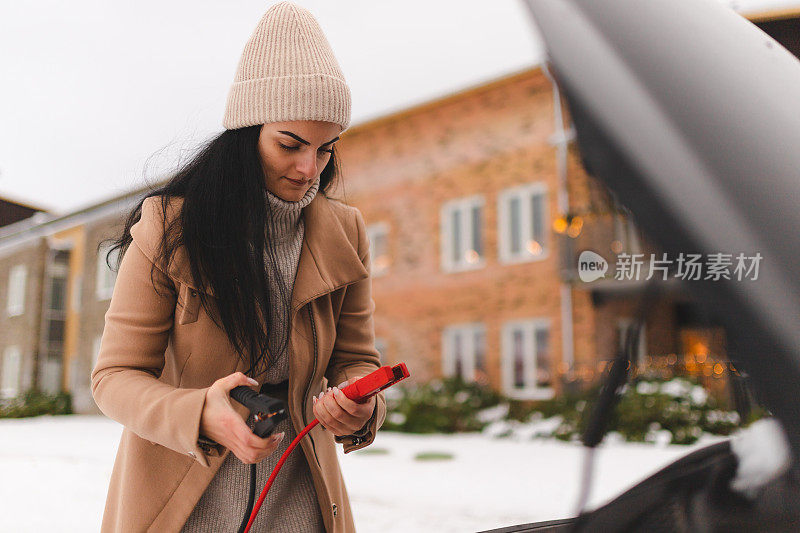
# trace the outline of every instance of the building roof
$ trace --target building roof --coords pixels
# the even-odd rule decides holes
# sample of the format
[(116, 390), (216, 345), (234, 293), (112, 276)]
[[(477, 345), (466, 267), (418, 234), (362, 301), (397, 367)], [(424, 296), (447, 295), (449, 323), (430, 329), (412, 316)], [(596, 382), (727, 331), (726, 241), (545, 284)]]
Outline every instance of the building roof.
[(13, 249), (28, 242), (54, 234), (58, 232), (115, 214), (130, 208), (144, 194), (151, 188), (146, 186), (108, 199), (96, 204), (62, 215), (55, 216), (47, 213), (37, 213), (32, 216), (0, 228), (0, 255), (6, 250)]
[(743, 16), (752, 22), (756, 23), (769, 22), (779, 20), (783, 20), (795, 18), (800, 18), (800, 5), (793, 7), (789, 7), (759, 11), (756, 11), (748, 13), (742, 13)]
[(9, 204), (34, 211), (47, 212), (47, 209), (40, 207), (35, 206), (25, 201), (13, 198), (5, 193), (0, 196), (0, 204)]

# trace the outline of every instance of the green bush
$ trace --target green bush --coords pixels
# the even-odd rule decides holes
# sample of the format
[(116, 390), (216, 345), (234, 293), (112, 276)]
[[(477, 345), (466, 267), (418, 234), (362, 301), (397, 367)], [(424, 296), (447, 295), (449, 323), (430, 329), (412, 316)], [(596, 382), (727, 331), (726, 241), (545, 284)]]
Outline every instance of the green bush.
[[(654, 442), (668, 438), (671, 444), (693, 444), (705, 433), (717, 435), (728, 435), (743, 425), (736, 412), (726, 410), (695, 381), (681, 377), (667, 380), (640, 378), (627, 385), (622, 397), (610, 416), (606, 431), (619, 433), (628, 442)], [(515, 412), (515, 420), (527, 420), (560, 416), (563, 420), (551, 436), (564, 440), (576, 440), (580, 437), (599, 394), (599, 387), (595, 386), (581, 393), (566, 395), (561, 398), (519, 406), (509, 411)], [(766, 414), (761, 411), (746, 422), (750, 423)]]
[(670, 380), (639, 380), (633, 384), (622, 398), (611, 422), (611, 431), (618, 431), (629, 441), (645, 442), (655, 440), (657, 431), (669, 431), (672, 444), (691, 444), (697, 441), (703, 433), (719, 435), (729, 435), (740, 426), (739, 416), (736, 412), (726, 410), (696, 382), (685, 378), (674, 378)]
[(532, 420), (561, 417), (561, 423), (551, 436), (564, 440), (573, 440), (579, 438), (579, 431), (588, 415), (587, 410), (592, 408), (593, 403), (598, 396), (600, 389), (598, 384), (583, 390), (566, 392), (554, 398), (548, 400), (530, 401), (509, 400), (509, 419), (520, 422), (528, 422)]
[(454, 455), (447, 452), (432, 451), (428, 452), (419, 452), (414, 456), (414, 460), (419, 461), (433, 461), (452, 460), (454, 457)]
[(479, 431), (488, 423), (479, 419), (478, 414), (481, 410), (500, 404), (503, 397), (487, 387), (474, 383), (467, 383), (457, 378), (449, 378), (444, 380), (436, 380), (417, 386), (399, 386), (387, 392), (387, 406), (390, 412), (383, 426), (384, 429), (412, 433), (449, 433)]
[[(599, 394), (599, 386), (564, 394), (547, 401), (526, 402), (507, 399), (487, 387), (450, 378), (412, 387), (399, 387), (386, 393), (389, 414), (383, 427), (390, 430), (414, 433), (450, 433), (482, 430), (494, 421), (500, 424), (495, 434), (499, 436), (512, 434), (516, 428), (548, 419), (556, 422), (547, 425), (546, 436), (568, 441), (579, 439)], [(690, 444), (696, 442), (703, 434), (728, 435), (743, 425), (746, 425), (767, 414), (758, 410), (743, 424), (736, 412), (726, 410), (696, 382), (688, 378), (656, 379), (639, 378), (626, 386), (625, 393), (609, 418), (607, 432), (616, 432), (627, 441)]]
[(27, 391), (22, 395), (15, 398), (0, 402), (0, 418), (18, 418), (38, 416), (47, 414), (54, 415), (72, 414), (72, 401), (70, 393), (66, 392), (61, 392), (57, 394), (48, 394), (32, 389)]

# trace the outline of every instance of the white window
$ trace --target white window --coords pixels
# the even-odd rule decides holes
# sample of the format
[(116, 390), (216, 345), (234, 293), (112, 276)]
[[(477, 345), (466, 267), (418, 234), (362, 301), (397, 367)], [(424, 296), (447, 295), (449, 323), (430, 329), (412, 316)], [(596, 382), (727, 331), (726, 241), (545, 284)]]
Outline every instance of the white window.
[(27, 271), (26, 265), (20, 264), (11, 268), (9, 276), (7, 307), (7, 312), (8, 316), (21, 315), (24, 311)]
[(620, 214), (614, 214), (614, 240), (612, 243), (612, 251), (619, 253), (638, 254), (642, 251), (638, 228), (634, 224), (632, 217)]
[[(96, 286), (96, 293), (98, 300), (106, 300), (110, 299), (113, 293), (114, 284), (116, 279), (116, 272), (111, 269), (106, 262), (106, 255), (110, 246), (102, 246), (99, 251), (97, 259)], [(116, 249), (109, 258), (109, 261), (112, 266), (116, 266), (119, 253), (119, 249)]]
[[(633, 356), (633, 364), (643, 365), (646, 361), (646, 327), (643, 322), (639, 336), (638, 345), (634, 351)], [(617, 320), (617, 327), (618, 349), (623, 349), (627, 338), (628, 329), (634, 322), (634, 320), (630, 318), (622, 318)], [(618, 354), (612, 354), (615, 356)]]
[(548, 319), (532, 319), (509, 322), (504, 325), (502, 335), (503, 377), (504, 390), (508, 396), (519, 399), (545, 399), (553, 397), (553, 366), (550, 337), (550, 324)]
[(482, 267), (484, 263), (483, 240), (483, 233), (482, 229), (484, 200), (480, 195), (447, 202), (441, 209), (441, 242), (442, 268), (449, 272), (473, 269)]
[(502, 262), (510, 263), (541, 260), (546, 257), (548, 249), (548, 224), (547, 191), (544, 183), (535, 183), (504, 190), (500, 194), (498, 200), (499, 242), (499, 255)]
[(470, 323), (446, 327), (443, 333), (443, 375), (448, 376), (460, 376), (465, 382), (486, 381), (486, 364), (485, 360), (486, 348), (486, 329), (483, 324)]
[(100, 349), (101, 345), (102, 335), (98, 335), (100, 336), (96, 336), (93, 342), (92, 363), (92, 370), (96, 367)]
[(73, 311), (80, 311), (81, 298), (82, 276), (74, 276), (72, 279), (72, 283), (70, 289), (70, 309)]
[(370, 245), (371, 269), (372, 276), (379, 276), (384, 274), (390, 265), (390, 258), (388, 248), (388, 233), (389, 229), (388, 224), (382, 222), (369, 225), (367, 228), (367, 232)]
[(21, 353), (18, 346), (10, 346), (5, 349), (3, 356), (2, 369), (2, 385), (0, 388), (0, 395), (4, 398), (11, 398), (15, 397), (19, 394), (19, 390), (21, 367)]

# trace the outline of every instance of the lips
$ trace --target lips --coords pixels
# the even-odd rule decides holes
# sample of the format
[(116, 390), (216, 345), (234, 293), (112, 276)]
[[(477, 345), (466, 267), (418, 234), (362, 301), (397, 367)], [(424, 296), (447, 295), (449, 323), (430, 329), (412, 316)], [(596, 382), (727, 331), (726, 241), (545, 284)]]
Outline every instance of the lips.
[(294, 180), (287, 177), (286, 179), (292, 183), (299, 186), (305, 185), (307, 183), (304, 181)]

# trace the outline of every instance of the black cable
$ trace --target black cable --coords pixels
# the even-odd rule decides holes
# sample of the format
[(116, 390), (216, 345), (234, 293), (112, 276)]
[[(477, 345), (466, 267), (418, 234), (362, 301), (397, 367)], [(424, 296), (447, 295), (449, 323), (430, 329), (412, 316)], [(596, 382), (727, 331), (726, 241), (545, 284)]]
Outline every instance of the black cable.
[[(248, 503), (241, 523), (237, 532), (238, 533), (244, 533), (254, 506), (255, 500), (255, 494), (257, 478), (257, 474), (256, 463), (252, 463), (250, 466), (250, 475), (249, 490)], [(251, 431), (255, 428), (255, 419), (251, 416), (249, 420), (249, 424)]]
[(244, 533), (255, 503), (256, 470), (256, 463), (252, 463), (250, 466), (250, 477), (249, 492), (247, 508), (240, 526), (237, 533)]

